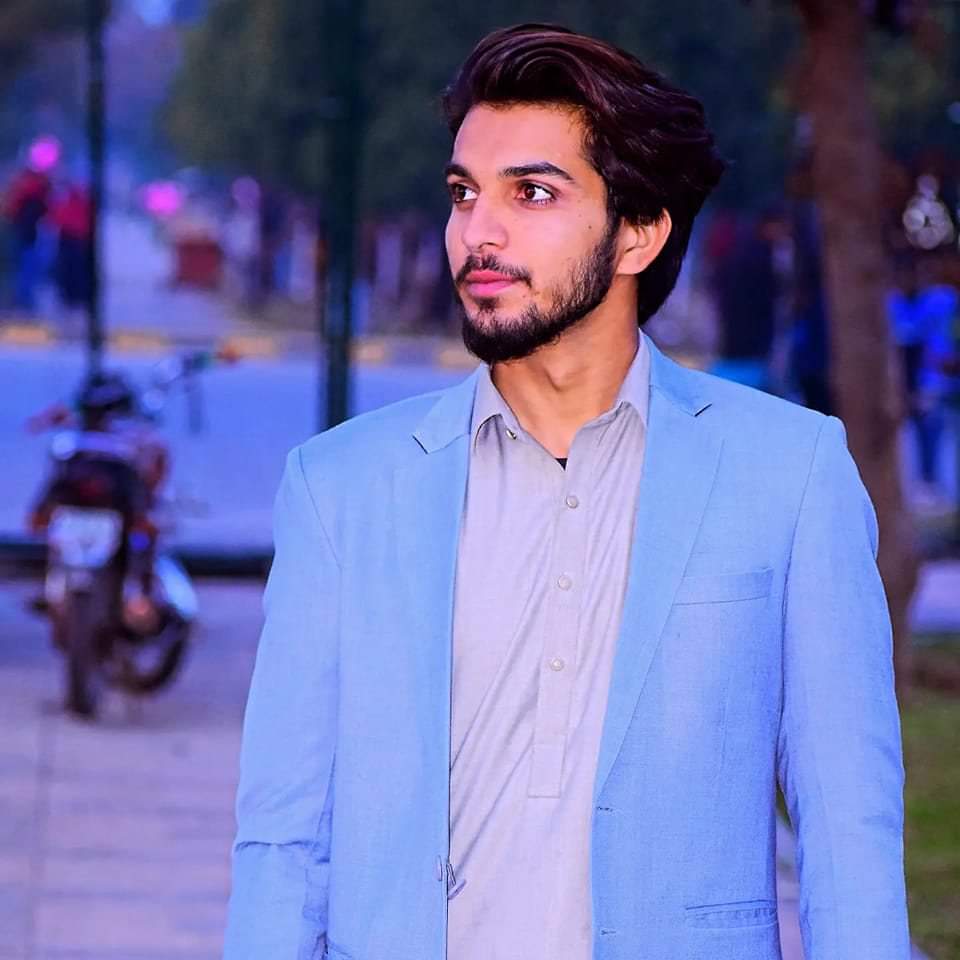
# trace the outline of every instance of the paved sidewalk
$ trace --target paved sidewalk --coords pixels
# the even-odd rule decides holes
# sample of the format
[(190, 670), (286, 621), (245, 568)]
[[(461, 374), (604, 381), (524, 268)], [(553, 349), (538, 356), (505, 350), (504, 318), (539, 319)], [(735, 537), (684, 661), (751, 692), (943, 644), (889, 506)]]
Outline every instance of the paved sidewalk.
[(205, 617), (194, 656), (177, 686), (131, 715), (121, 702), (112, 701), (102, 724), (93, 726), (70, 721), (56, 711), (61, 667), (50, 648), (44, 623), (21, 612), (30, 583), (0, 584), (0, 725), (5, 733), (0, 740), (0, 960), (215, 960), (219, 956), (229, 884), (229, 851), (233, 833), (232, 809), (241, 712), (259, 623), (259, 587), (212, 584), (201, 589)]

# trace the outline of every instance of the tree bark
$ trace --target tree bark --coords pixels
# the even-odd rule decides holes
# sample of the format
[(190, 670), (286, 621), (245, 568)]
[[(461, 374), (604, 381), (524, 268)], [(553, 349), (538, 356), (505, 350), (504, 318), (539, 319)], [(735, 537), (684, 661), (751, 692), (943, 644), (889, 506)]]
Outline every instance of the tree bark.
[(898, 438), (904, 413), (899, 368), (893, 349), (884, 304), (887, 263), (882, 238), (881, 152), (870, 105), (865, 47), (868, 28), (859, 0), (796, 0), (807, 26), (807, 65), (800, 98), (813, 126), (813, 183), (822, 224), (825, 279), (829, 316), (832, 390), (839, 414), (847, 427), (849, 446), (876, 507), (880, 529), (879, 564), (887, 594), (894, 631), (894, 657), (899, 694), (906, 697), (911, 677), (911, 641), (907, 610), (917, 581), (918, 555), (913, 518), (905, 508), (901, 482)]

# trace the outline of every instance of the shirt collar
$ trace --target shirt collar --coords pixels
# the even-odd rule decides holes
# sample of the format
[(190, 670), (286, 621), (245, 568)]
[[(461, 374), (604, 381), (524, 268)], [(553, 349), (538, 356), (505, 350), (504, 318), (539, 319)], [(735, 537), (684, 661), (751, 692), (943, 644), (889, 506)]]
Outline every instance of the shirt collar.
[[(610, 410), (603, 417), (613, 413), (625, 402), (634, 408), (646, 429), (648, 420), (651, 358), (646, 335), (640, 330), (637, 351), (622, 383), (616, 400)], [(471, 437), (474, 444), (483, 425), (492, 418), (500, 416), (507, 430), (519, 435), (522, 430), (515, 415), (493, 382), (489, 365), (481, 363), (478, 372), (471, 426)]]

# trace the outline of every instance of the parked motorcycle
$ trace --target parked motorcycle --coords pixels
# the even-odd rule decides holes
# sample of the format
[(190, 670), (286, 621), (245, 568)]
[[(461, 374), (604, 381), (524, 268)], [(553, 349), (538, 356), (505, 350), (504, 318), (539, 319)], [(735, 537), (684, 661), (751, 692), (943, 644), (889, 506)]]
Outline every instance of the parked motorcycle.
[(183, 666), (198, 605), (190, 579), (178, 561), (163, 550), (156, 510), (161, 489), (170, 469), (169, 451), (156, 429), (167, 397), (176, 384), (188, 384), (195, 375), (218, 361), (231, 362), (237, 358), (226, 351), (185, 353), (158, 366), (147, 388), (138, 392), (122, 374), (112, 372), (92, 374), (82, 386), (72, 407), (58, 404), (30, 420), (32, 431), (54, 430), (50, 445), (51, 471), (29, 519), (34, 532), (45, 536), (48, 548), (43, 594), (37, 605), (49, 615), (54, 646), (63, 654), (65, 665), (65, 708), (77, 716), (94, 718), (105, 687), (136, 695), (147, 695), (168, 685)]

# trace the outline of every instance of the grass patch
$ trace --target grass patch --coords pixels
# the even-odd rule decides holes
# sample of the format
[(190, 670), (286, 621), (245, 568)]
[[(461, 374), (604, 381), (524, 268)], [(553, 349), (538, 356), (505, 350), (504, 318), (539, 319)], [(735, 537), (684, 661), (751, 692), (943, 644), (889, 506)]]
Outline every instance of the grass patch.
[[(960, 748), (960, 696), (917, 686), (902, 716), (906, 778), (906, 867), (912, 938), (935, 960), (955, 960), (960, 957)], [(960, 672), (960, 637), (953, 637), (925, 648), (946, 670)]]

